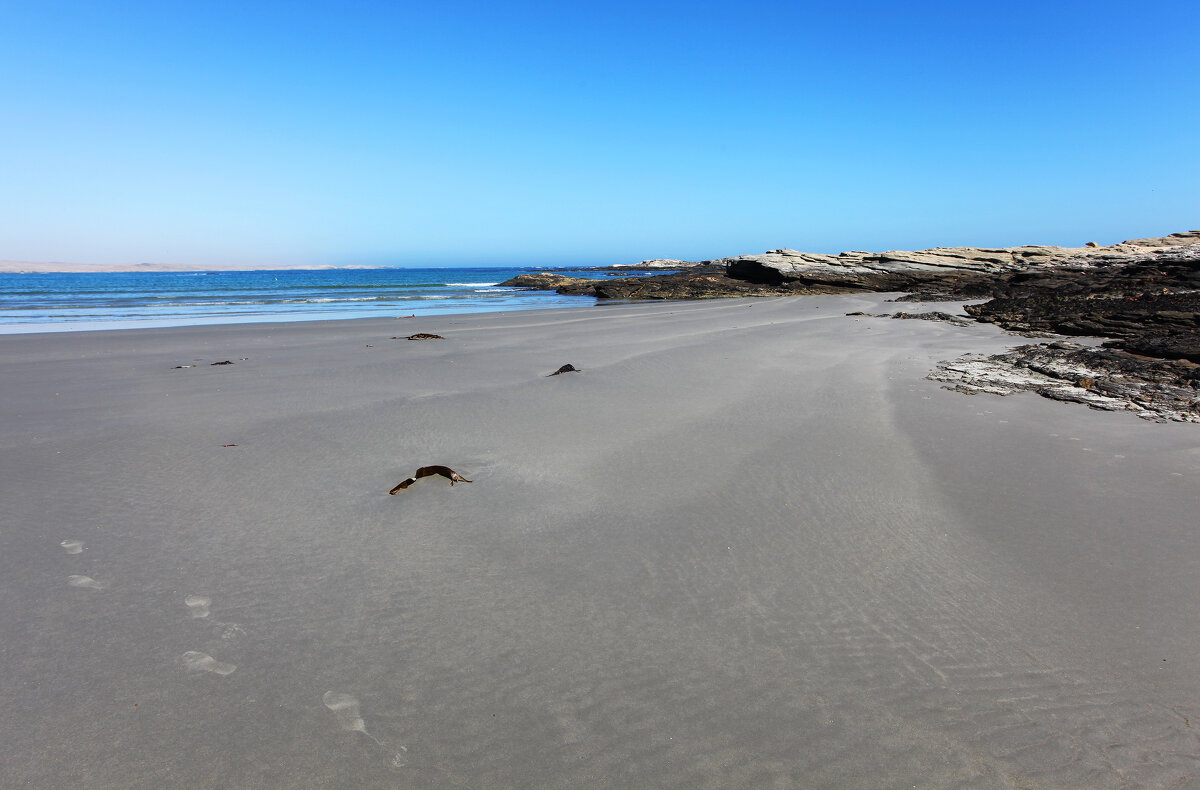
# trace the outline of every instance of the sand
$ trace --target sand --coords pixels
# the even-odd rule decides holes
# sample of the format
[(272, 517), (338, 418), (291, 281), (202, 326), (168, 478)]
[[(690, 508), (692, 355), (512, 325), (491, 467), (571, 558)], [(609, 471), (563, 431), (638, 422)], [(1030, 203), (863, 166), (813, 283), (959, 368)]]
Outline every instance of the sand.
[[(936, 361), (972, 351), (995, 353), (1020, 341), (989, 327), (845, 317), (846, 311), (884, 311), (883, 297), (824, 296), (648, 304), (467, 316), (0, 336), (0, 636), (0, 786), (47, 788), (1108, 788), (1200, 787), (1200, 532), (1196, 527), (1200, 426), (1156, 423), (1027, 396), (962, 396), (923, 378)], [(386, 492), (420, 466), (444, 463), (474, 482), (428, 477), (392, 497)], [(418, 332), (439, 333), (445, 340), (391, 340)], [(545, 377), (568, 362), (582, 372)]]

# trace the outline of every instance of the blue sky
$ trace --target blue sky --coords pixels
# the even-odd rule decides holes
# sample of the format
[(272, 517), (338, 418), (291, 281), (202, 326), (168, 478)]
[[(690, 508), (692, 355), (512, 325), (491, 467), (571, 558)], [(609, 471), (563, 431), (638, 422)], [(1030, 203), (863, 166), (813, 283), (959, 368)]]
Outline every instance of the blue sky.
[(1200, 2), (1144, 2), (702, 2), (176, 3), (7, 1), (0, 10), (0, 259), (94, 263), (500, 265), (606, 264), (660, 257), (699, 259), (784, 247), (826, 252), (966, 244), (1103, 243), (1200, 227)]

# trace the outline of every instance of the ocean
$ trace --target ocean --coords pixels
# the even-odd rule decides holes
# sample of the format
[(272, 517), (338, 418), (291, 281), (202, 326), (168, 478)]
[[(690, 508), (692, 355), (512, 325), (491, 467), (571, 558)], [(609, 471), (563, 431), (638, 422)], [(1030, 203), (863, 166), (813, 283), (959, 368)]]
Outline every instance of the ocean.
[[(561, 296), (557, 293), (498, 287), (500, 283), (524, 272), (542, 271), (546, 268), (478, 268), (392, 268), (234, 271), (50, 273), (0, 274), (0, 334), (36, 332), (333, 319), (502, 311), (595, 305), (594, 298)], [(553, 270), (570, 276), (604, 278), (606, 271)]]

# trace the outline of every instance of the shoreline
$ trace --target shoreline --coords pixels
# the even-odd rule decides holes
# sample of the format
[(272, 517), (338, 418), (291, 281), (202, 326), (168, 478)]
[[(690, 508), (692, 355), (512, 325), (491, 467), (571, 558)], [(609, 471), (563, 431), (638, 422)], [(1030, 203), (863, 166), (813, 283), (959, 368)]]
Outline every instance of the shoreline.
[(451, 312), (441, 313), (425, 308), (420, 315), (384, 317), (376, 315), (356, 315), (339, 318), (322, 317), (298, 317), (282, 320), (275, 315), (239, 316), (225, 320), (208, 317), (189, 319), (137, 319), (110, 322), (76, 321), (53, 324), (0, 324), (0, 337), (11, 335), (43, 335), (68, 333), (149, 331), (167, 329), (198, 328), (213, 328), (231, 326), (245, 326), (282, 325), (316, 323), (336, 323), (346, 321), (387, 321), (391, 320), (410, 321), (419, 319), (504, 313), (538, 312), (550, 310), (574, 310), (605, 305), (581, 303), (574, 305), (551, 304), (544, 307), (533, 305), (516, 309), (510, 307), (484, 308), (459, 313)]
[(518, 272), (513, 269), (475, 269), (445, 270), (405, 270), (200, 273), (220, 276), (199, 276), (195, 273), (0, 275), (0, 333), (15, 333), (231, 323), (246, 323), (468, 313), (585, 305), (594, 300), (548, 294), (532, 294), (518, 289), (498, 288), (496, 284)]
[[(482, 314), (2, 336), (0, 587), (4, 590), (0, 759), (11, 782), (27, 787), (320, 786), (756, 787), (760, 786), (1087, 787), (1171, 786), (1200, 770), (1200, 749), (1189, 723), (1200, 715), (1200, 591), (1195, 582), (1194, 492), (1200, 479), (1200, 434), (1193, 426), (1156, 424), (1031, 397), (964, 397), (924, 378), (936, 361), (1013, 345), (995, 325), (848, 318), (885, 309), (887, 293), (639, 304)], [(393, 486), (427, 465), (447, 465), (471, 484), (431, 476), (392, 496)], [(423, 332), (443, 339), (391, 339)], [(580, 371), (548, 376), (568, 362)]]

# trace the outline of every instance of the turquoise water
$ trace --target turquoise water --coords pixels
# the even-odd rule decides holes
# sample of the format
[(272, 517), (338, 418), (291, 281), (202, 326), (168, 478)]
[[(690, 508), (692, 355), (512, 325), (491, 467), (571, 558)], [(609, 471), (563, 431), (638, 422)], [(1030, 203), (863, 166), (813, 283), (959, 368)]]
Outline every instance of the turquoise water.
[[(0, 333), (34, 332), (274, 321), (287, 321), (483, 312), (594, 305), (595, 299), (499, 287), (500, 283), (520, 273), (545, 269), (480, 267), (476, 268), (403, 269), (398, 268), (212, 272), (144, 272), (0, 274)], [(603, 278), (605, 272), (561, 270), (564, 275)]]

